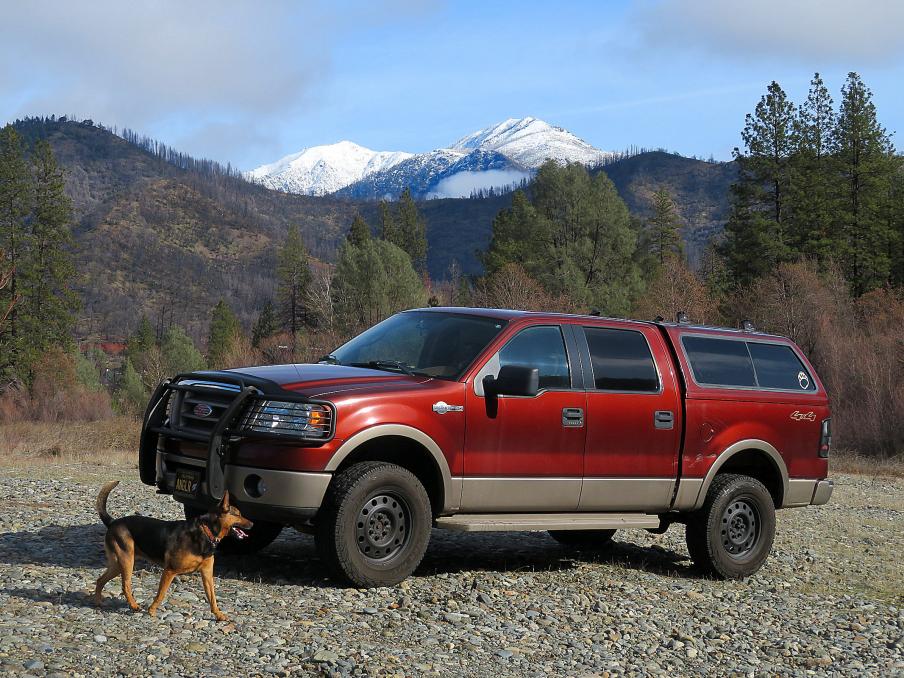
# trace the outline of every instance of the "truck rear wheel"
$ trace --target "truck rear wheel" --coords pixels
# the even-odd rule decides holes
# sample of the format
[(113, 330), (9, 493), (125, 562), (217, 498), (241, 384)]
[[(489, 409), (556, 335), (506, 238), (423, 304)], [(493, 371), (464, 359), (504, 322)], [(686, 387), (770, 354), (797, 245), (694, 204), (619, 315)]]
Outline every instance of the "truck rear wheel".
[(572, 548), (595, 549), (601, 548), (609, 544), (616, 531), (615, 529), (602, 529), (600, 530), (550, 530), (549, 535), (558, 542), (564, 546)]
[(688, 550), (695, 564), (707, 574), (726, 579), (739, 579), (752, 575), (761, 568), (770, 553), (775, 533), (775, 508), (771, 495), (761, 482), (748, 476), (733, 474), (719, 474), (713, 481), (702, 508), (687, 520), (686, 535)]
[(432, 525), (432, 513), (430, 501), (424, 486), (411, 472), (399, 466), (383, 462), (364, 462), (352, 466), (336, 475), (331, 482), (317, 517), (315, 528), (315, 541), (319, 555), (332, 576), (344, 582), (361, 587), (391, 586), (401, 582), (417, 568), (426, 550)]

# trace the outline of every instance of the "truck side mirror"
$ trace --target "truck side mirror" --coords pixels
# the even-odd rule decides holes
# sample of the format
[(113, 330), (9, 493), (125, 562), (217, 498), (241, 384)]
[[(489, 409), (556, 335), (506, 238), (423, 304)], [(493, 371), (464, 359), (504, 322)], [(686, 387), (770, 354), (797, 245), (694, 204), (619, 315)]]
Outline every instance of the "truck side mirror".
[(486, 375), (483, 380), (484, 393), (488, 396), (506, 395), (531, 397), (536, 396), (539, 391), (539, 369), (518, 365), (507, 365), (500, 368), (498, 376)]

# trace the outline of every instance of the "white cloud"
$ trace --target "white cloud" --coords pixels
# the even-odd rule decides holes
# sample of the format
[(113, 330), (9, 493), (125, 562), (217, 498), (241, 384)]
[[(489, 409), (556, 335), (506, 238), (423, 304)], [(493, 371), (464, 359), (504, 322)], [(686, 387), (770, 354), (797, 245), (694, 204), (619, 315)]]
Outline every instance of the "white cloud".
[(527, 172), (515, 170), (487, 170), (478, 172), (470, 171), (459, 172), (441, 180), (429, 194), (428, 198), (456, 198), (469, 197), (473, 191), (494, 188), (505, 188), (519, 184), (524, 179), (529, 179), (531, 175)]
[(867, 64), (882, 65), (895, 62), (904, 52), (901, 29), (904, 24), (904, 3), (900, 0), (647, 0), (634, 7), (630, 20), (646, 47), (668, 46), (708, 52), (720, 57), (736, 58), (765, 57), (781, 60), (792, 59), (814, 68), (830, 62), (855, 69)]
[(249, 140), (261, 146), (274, 145), (278, 123), (316, 106), (331, 71), (331, 44), (347, 31), (385, 21), (385, 2), (356, 6), (286, 0), (256, 2), (233, 0), (166, 0), (66, 2), (62, 0), (31, 0), (5, 4), (0, 29), (0, 121), (24, 115), (71, 114), (167, 137), (165, 141), (197, 154), (226, 160), (246, 151)]

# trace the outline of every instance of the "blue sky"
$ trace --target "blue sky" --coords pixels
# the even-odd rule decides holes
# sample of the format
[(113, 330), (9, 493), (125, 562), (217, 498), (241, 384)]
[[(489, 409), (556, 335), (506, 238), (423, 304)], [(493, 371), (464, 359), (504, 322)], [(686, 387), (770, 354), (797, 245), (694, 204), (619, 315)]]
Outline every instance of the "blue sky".
[(636, 2), (497, 2), (388, 0), (369, 2), (258, 2), (218, 1), (77, 4), (36, 0), (5, 7), (0, 33), (0, 122), (24, 115), (67, 113), (146, 133), (180, 149), (248, 169), (308, 146), (348, 139), (377, 150), (423, 151), (447, 145), (468, 133), (510, 117), (535, 116), (564, 127), (602, 149), (621, 150), (630, 145), (667, 148), (688, 155), (728, 159), (739, 138), (745, 112), (751, 111), (770, 80), (776, 79), (797, 102), (804, 98), (812, 72), (820, 70), (836, 99), (846, 72), (856, 69), (873, 90), (881, 120), (891, 132), (904, 127), (904, 42), (898, 35), (904, 20), (904, 3), (896, 1), (784, 0), (643, 0)]

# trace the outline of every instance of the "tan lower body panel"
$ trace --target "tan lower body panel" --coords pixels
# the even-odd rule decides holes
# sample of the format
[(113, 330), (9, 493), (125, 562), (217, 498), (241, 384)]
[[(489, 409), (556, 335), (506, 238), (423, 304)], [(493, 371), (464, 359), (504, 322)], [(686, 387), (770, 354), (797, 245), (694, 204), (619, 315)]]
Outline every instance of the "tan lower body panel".
[(436, 522), (436, 528), (465, 532), (520, 531), (619, 529), (640, 528), (653, 529), (660, 527), (660, 518), (654, 515), (623, 513), (558, 513), (536, 514), (498, 514), (462, 514), (439, 518)]
[[(242, 502), (296, 508), (319, 508), (332, 477), (332, 473), (297, 472), (263, 469), (233, 465), (226, 465), (226, 484), (231, 495)], [(245, 489), (245, 478), (251, 474), (263, 479), (267, 489), (261, 497), (250, 496)]]
[(462, 482), (461, 510), (470, 512), (543, 511), (572, 511), (577, 509), (582, 483), (582, 478), (530, 478), (508, 477), (504, 478), (488, 477), (463, 477)]
[(471, 512), (541, 511), (545, 512), (562, 511), (664, 511), (669, 509), (676, 480), (668, 478), (606, 478), (530, 477), (463, 477), (461, 510)]
[(584, 478), (582, 486), (579, 505), (579, 511), (664, 511), (669, 509), (675, 485), (675, 479), (665, 478)]

